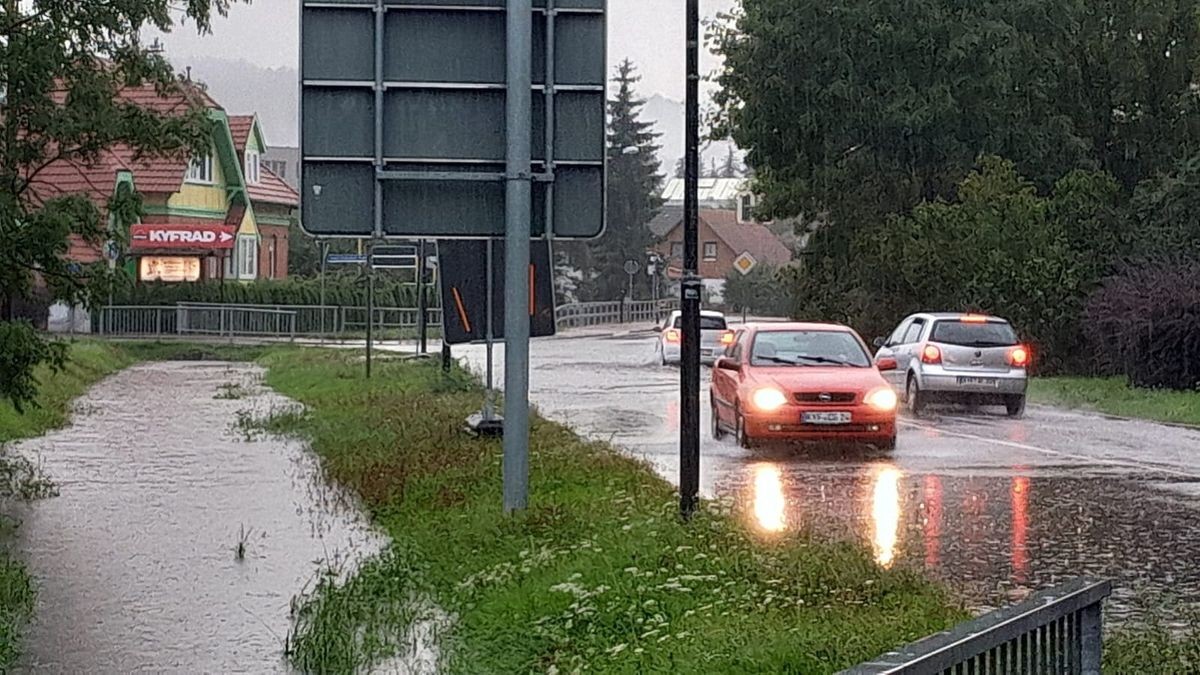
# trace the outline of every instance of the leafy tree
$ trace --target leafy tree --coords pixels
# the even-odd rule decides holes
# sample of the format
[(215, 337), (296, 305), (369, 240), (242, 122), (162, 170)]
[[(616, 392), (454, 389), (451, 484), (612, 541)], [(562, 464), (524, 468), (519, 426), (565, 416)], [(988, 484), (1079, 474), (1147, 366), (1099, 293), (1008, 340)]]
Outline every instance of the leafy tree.
[(746, 275), (734, 269), (726, 277), (723, 293), (724, 302), (735, 311), (745, 311), (751, 313), (777, 317), (787, 316), (790, 311), (786, 296), (778, 292), (780, 285), (780, 271), (765, 264), (759, 264)]
[(0, 5), (0, 80), (3, 84), (0, 120), (0, 355), (0, 394), (19, 408), (35, 399), (37, 384), (33, 369), (42, 364), (58, 369), (66, 362), (65, 346), (45, 338), (15, 312), (43, 286), (52, 297), (70, 302), (86, 301), (108, 284), (105, 266), (80, 267), (65, 259), (72, 237), (95, 246), (110, 237), (119, 237), (121, 227), (137, 217), (141, 202), (132, 191), (117, 191), (107, 205), (108, 220), (87, 195), (40, 195), (33, 189), (45, 168), (65, 161), (83, 165), (96, 160), (108, 148), (122, 145), (142, 154), (175, 153), (205, 146), (211, 129), (199, 105), (170, 114), (144, 109), (118, 95), (123, 88), (147, 86), (161, 93), (187, 93), (164, 58), (140, 44), (142, 28), (170, 29), (178, 12), (194, 21), (201, 33), (208, 30), (213, 13), (225, 14), (231, 0), (119, 0), (82, 3), (71, 0), (38, 0), (34, 3), (5, 0)]
[[(584, 298), (610, 300), (621, 298), (627, 291), (628, 278), (623, 269), (625, 261), (631, 259), (643, 262), (651, 237), (646, 225), (660, 209), (662, 177), (657, 153), (661, 147), (655, 142), (659, 135), (652, 130), (652, 123), (640, 120), (640, 113), (645, 101), (636, 95), (634, 87), (640, 79), (632, 62), (625, 60), (617, 67), (615, 96), (608, 103), (608, 139), (607, 228), (603, 235), (588, 246), (589, 255), (586, 264), (575, 264), (586, 271), (589, 282), (579, 291)], [(646, 282), (644, 275), (639, 275), (639, 285), (644, 288)], [(637, 152), (627, 152), (626, 148), (636, 148)]]
[(955, 186), (984, 153), (1014, 158), (1018, 168), (1043, 193), (1071, 169), (1102, 169), (1114, 175), (1127, 193), (1141, 180), (1170, 166), (1172, 158), (1195, 148), (1200, 138), (1193, 85), (1200, 53), (1200, 0), (1147, 3), (1120, 1), (1046, 3), (1033, 0), (984, 0), (972, 3), (948, 3), (937, 0), (853, 0), (837, 3), (795, 3), (788, 0), (745, 0), (740, 11), (719, 23), (711, 38), (724, 59), (716, 134), (730, 136), (744, 149), (765, 199), (761, 211), (774, 218), (827, 209), (832, 213), (834, 255), (843, 255), (855, 227), (906, 212), (922, 201), (953, 197)]

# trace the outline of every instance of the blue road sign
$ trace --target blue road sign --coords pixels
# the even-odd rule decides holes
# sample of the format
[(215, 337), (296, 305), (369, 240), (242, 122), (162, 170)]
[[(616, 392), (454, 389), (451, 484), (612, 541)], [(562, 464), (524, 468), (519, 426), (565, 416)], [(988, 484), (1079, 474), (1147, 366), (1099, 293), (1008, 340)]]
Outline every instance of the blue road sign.
[(358, 254), (336, 254), (332, 253), (327, 255), (326, 262), (331, 265), (346, 264), (365, 264), (367, 261), (367, 256)]

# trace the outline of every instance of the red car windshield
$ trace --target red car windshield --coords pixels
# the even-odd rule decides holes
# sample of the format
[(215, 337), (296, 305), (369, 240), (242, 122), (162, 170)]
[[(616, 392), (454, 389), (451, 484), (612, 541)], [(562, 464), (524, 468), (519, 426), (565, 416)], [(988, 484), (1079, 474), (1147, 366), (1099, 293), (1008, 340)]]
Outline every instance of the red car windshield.
[(872, 362), (859, 340), (853, 334), (842, 331), (830, 331), (810, 330), (806, 331), (763, 331), (756, 335), (751, 353), (751, 364), (757, 366), (829, 366), (870, 367)]

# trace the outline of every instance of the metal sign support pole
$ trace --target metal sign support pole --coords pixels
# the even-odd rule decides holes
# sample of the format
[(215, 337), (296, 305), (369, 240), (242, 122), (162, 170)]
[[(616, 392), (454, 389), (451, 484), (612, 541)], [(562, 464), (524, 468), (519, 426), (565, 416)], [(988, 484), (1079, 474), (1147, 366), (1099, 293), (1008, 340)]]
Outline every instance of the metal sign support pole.
[(494, 362), (493, 355), (494, 339), (493, 310), (493, 241), (490, 237), (487, 241), (486, 263), (487, 305), (485, 314), (486, 330), (486, 385), (483, 412), (483, 420), (489, 422), (494, 419), (494, 405), (493, 401), (494, 383)]
[(319, 249), (321, 257), (320, 276), (320, 343), (324, 343), (325, 339), (326, 289), (326, 269), (329, 245), (328, 242), (323, 241), (319, 243)]
[(371, 262), (370, 255), (373, 248), (373, 242), (368, 245), (368, 265), (367, 269), (368, 281), (367, 306), (366, 349), (366, 357), (365, 361), (366, 375), (367, 380), (371, 378), (372, 364), (373, 332), (375, 307), (374, 306), (375, 274), (374, 266)]
[(418, 342), (417, 353), (423, 355), (427, 353), (427, 309), (425, 279), (426, 269), (425, 240), (421, 239), (418, 244), (417, 267), (418, 321)]
[(681, 288), (682, 332), (681, 359), (680, 457), (680, 514), (684, 520), (690, 519), (697, 506), (699, 483), (700, 441), (699, 437), (700, 337), (699, 323), (701, 282), (697, 275), (698, 259), (698, 177), (700, 160), (699, 151), (699, 0), (686, 0), (686, 91), (684, 228), (684, 275)]
[(528, 392), (530, 317), (529, 279), (531, 220), (531, 132), (532, 84), (531, 80), (532, 0), (507, 0), (506, 31), (506, 179), (505, 202), (506, 219), (505, 278), (505, 424), (503, 442), (503, 500), (505, 513), (524, 510), (528, 501), (528, 462), (529, 428)]

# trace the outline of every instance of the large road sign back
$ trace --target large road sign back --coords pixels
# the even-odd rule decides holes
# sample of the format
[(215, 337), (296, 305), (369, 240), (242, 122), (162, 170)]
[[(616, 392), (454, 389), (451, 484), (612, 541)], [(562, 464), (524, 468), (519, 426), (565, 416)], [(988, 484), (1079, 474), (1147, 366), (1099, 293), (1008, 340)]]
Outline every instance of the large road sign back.
[[(302, 224), (309, 233), (325, 237), (347, 236), (470, 238), (504, 235), (505, 107), (505, 0), (303, 0), (301, 19), (301, 83)], [(587, 238), (600, 235), (604, 221), (606, 32), (603, 0), (534, 0), (532, 151), (533, 201), (532, 236), (542, 236), (549, 225), (560, 238)]]
[[(438, 243), (438, 258), (442, 274), (440, 282), (443, 307), (443, 340), (449, 344), (481, 342), (487, 339), (488, 282), (487, 277), (487, 241), (443, 240)], [(556, 330), (553, 273), (548, 241), (532, 242), (529, 273), (530, 321), (530, 337), (553, 336)], [(493, 243), (491, 299), (492, 307), (492, 337), (498, 341), (504, 340), (505, 246), (501, 240)]]

